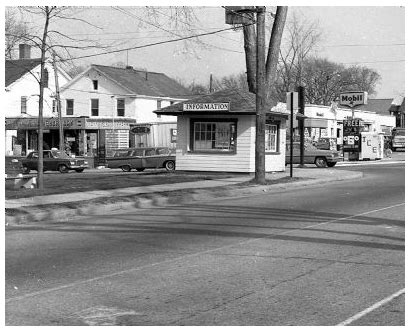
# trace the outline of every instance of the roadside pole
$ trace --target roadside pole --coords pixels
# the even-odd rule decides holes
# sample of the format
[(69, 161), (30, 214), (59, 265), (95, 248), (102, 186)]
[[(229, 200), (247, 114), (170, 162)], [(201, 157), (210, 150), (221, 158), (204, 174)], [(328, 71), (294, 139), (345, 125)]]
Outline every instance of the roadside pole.
[(290, 140), (290, 177), (293, 177), (293, 140), (294, 128), (293, 130), (294, 124), (294, 110), (298, 110), (298, 92), (287, 92), (286, 95), (286, 102), (287, 108), (290, 112), (290, 126), (289, 130)]
[[(304, 168), (304, 151), (305, 147), (304, 146), (304, 117), (299, 117), (298, 121), (298, 125), (300, 137), (300, 166)], [(299, 110), (298, 112), (303, 116), (304, 116), (305, 112), (304, 88), (304, 87), (299, 85), (298, 90), (299, 106)]]
[(293, 93), (290, 93), (290, 176), (292, 179), (293, 175), (293, 118), (294, 114), (293, 107), (294, 98)]

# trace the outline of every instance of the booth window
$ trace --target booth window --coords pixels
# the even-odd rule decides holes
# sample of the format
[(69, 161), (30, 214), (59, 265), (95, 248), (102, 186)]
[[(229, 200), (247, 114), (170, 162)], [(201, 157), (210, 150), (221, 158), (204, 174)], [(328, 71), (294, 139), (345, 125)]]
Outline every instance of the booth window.
[(27, 97), (25, 96), (21, 96), (21, 112), (22, 114), (26, 114), (27, 112)]
[(120, 117), (124, 117), (125, 115), (125, 99), (117, 99), (117, 116)]
[(266, 124), (265, 127), (265, 151), (273, 153), (278, 152), (278, 126), (275, 124)]
[(99, 114), (99, 99), (91, 99), (91, 116), (98, 116)]
[(66, 115), (73, 115), (74, 113), (74, 100), (72, 99), (67, 99), (66, 102)]
[(236, 153), (236, 132), (237, 124), (236, 120), (213, 121), (205, 119), (207, 120), (192, 120), (191, 127), (192, 130), (190, 144), (191, 150), (194, 152), (227, 153)]

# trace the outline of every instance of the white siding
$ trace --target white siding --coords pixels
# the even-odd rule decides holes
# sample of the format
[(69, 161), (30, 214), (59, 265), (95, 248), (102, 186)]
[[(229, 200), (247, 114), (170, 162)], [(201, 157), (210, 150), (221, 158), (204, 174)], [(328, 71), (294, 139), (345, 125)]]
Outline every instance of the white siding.
[[(66, 99), (74, 99), (74, 113), (72, 117), (88, 116), (92, 118), (110, 118), (114, 117), (119, 119), (124, 117), (117, 117), (117, 98), (125, 98), (125, 118), (135, 118), (135, 98), (126, 96), (129, 92), (115, 84), (104, 76), (101, 75), (96, 71), (92, 69), (89, 72), (67, 87), (63, 87), (61, 95), (62, 101), (62, 116), (67, 118), (66, 111)], [(99, 115), (96, 117), (91, 117), (91, 99), (99, 99)], [(98, 80), (98, 90), (93, 89), (93, 80)]]
[[(23, 115), (23, 117), (30, 116), (37, 117), (39, 110), (39, 96), (40, 90), (38, 81), (40, 77), (40, 66), (38, 66), (32, 70), (32, 73), (27, 73), (9, 86), (7, 88), (5, 95), (5, 117), (10, 118), (22, 116), (21, 111), (21, 96), (27, 96), (27, 115)], [(56, 114), (52, 114), (52, 102), (55, 91), (55, 81), (53, 68), (51, 64), (47, 62), (45, 66), (48, 72), (48, 88), (44, 88), (44, 97), (43, 116), (48, 117), (57, 116)], [(59, 85), (61, 86), (67, 83), (67, 79), (65, 76), (59, 75)]]
[[(178, 122), (178, 136), (176, 158), (176, 166), (177, 170), (190, 171), (208, 171), (231, 172), (240, 172), (251, 173), (255, 172), (255, 116), (237, 116), (238, 120), (237, 125), (237, 149), (236, 154), (207, 154), (189, 153), (190, 118), (186, 117), (179, 117)], [(283, 124), (280, 128), (280, 154), (274, 155), (267, 155), (265, 166), (266, 171), (285, 171), (285, 138), (286, 128)], [(224, 117), (217, 118), (235, 118), (233, 117)]]

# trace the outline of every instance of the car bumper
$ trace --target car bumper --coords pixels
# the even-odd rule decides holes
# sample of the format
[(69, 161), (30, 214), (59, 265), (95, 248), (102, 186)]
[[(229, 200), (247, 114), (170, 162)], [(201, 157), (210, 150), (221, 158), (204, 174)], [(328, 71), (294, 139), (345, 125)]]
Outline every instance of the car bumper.
[(73, 170), (80, 169), (84, 169), (90, 167), (87, 165), (72, 165), (68, 168)]

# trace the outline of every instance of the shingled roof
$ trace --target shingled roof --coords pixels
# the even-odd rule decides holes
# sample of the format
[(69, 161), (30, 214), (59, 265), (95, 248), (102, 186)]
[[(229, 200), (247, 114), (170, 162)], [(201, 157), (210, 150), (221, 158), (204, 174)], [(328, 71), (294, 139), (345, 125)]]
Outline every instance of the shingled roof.
[(5, 83), (6, 87), (13, 83), (19, 79), (37, 66), (41, 64), (41, 58), (35, 59), (28, 59), (10, 60), (6, 60), (5, 67)]
[[(156, 114), (171, 115), (175, 116), (185, 114), (245, 114), (256, 115), (256, 95), (252, 93), (235, 89), (226, 90), (220, 91), (210, 94), (197, 97), (182, 103), (177, 103), (159, 110), (154, 111)], [(209, 110), (205, 111), (183, 111), (183, 103), (227, 103), (231, 103), (228, 111)], [(286, 118), (289, 116), (285, 113), (268, 111), (269, 114)]]
[(165, 75), (166, 74), (140, 70), (136, 70), (132, 68), (121, 68), (99, 65), (91, 65), (95, 69), (135, 94), (140, 95), (166, 97), (170, 97), (189, 98), (193, 95), (191, 91), (184, 87), (175, 80)]
[[(368, 99), (367, 104), (365, 105), (360, 105), (355, 108), (357, 110), (374, 112), (381, 115), (390, 115), (389, 109), (393, 100), (394, 99)], [(346, 108), (348, 107), (344, 107), (342, 108)]]

